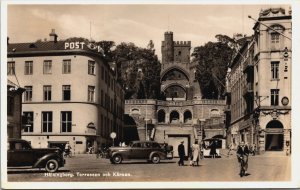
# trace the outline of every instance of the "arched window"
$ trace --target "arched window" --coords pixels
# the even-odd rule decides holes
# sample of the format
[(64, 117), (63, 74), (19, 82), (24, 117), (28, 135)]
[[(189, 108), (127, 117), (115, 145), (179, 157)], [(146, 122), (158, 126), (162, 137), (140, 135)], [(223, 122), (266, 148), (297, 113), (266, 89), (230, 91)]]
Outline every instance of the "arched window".
[(210, 113), (211, 117), (216, 117), (220, 116), (220, 111), (217, 109), (211, 109)]
[(179, 123), (179, 119), (180, 117), (178, 112), (176, 111), (172, 111), (170, 114), (170, 123)]
[(184, 112), (184, 123), (186, 123), (192, 120), (192, 113), (188, 110)]
[(131, 109), (131, 114), (140, 114), (140, 110), (136, 108), (132, 108), (134, 109)]
[(159, 110), (158, 113), (158, 123), (165, 123), (165, 115), (166, 115), (164, 110)]
[(267, 124), (266, 128), (283, 128), (283, 126), (281, 122), (277, 120), (273, 120), (271, 121)]

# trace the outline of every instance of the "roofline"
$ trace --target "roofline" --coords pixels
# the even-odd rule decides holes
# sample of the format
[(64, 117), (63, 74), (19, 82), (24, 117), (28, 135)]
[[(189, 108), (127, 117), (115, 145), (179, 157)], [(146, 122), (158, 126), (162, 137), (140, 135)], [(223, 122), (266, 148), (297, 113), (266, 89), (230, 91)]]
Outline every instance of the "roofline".
[(78, 49), (75, 49), (71, 50), (56, 50), (38, 51), (27, 51), (13, 52), (11, 51), (7, 53), (7, 57), (9, 58), (16, 57), (30, 57), (47, 56), (51, 56), (70, 55), (80, 55), (95, 56), (100, 58), (104, 61), (105, 61), (104, 57), (98, 53), (93, 52), (86, 50)]

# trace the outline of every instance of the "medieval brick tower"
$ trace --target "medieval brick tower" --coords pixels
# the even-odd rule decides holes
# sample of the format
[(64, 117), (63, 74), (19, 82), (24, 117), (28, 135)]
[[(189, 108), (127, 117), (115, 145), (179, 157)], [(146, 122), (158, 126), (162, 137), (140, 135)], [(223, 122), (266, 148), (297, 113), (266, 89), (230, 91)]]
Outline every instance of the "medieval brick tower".
[(190, 64), (190, 57), (191, 41), (173, 41), (173, 32), (165, 32), (164, 37), (164, 41), (162, 41), (162, 48), (161, 46), (162, 54), (162, 58), (161, 81), (161, 91), (165, 93), (167, 100), (186, 100), (197, 99), (201, 98), (201, 94), (199, 85), (195, 78), (195, 71), (194, 67)]

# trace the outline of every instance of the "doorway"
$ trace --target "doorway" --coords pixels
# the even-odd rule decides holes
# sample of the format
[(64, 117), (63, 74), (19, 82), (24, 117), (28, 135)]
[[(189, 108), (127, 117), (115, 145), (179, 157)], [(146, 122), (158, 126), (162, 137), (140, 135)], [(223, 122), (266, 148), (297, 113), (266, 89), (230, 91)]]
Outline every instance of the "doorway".
[(283, 126), (281, 122), (277, 120), (272, 120), (267, 124), (266, 129), (265, 150), (268, 151), (282, 151), (283, 149), (284, 143)]

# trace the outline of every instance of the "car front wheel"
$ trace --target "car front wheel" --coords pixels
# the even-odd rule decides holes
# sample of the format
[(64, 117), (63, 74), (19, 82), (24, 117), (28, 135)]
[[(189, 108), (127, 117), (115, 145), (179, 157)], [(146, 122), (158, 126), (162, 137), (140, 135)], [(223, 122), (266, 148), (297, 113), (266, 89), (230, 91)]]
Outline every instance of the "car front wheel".
[(52, 173), (57, 171), (59, 167), (58, 161), (54, 159), (50, 159), (52, 160), (48, 160), (45, 167), (46, 171)]
[(114, 155), (112, 158), (112, 162), (115, 164), (120, 164), (122, 161), (122, 157), (119, 155)]
[(152, 163), (156, 164), (160, 162), (160, 158), (159, 155), (155, 154), (154, 154), (151, 159)]

